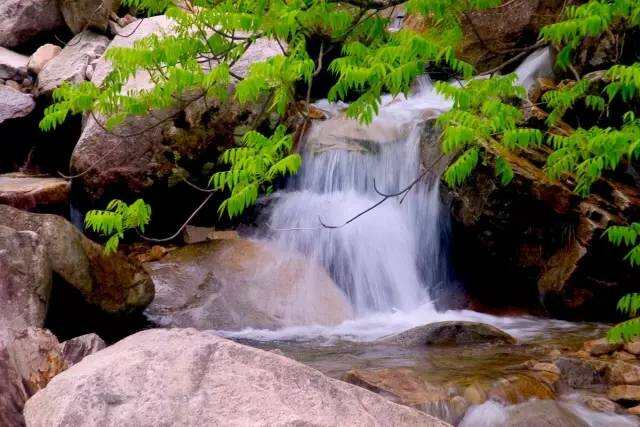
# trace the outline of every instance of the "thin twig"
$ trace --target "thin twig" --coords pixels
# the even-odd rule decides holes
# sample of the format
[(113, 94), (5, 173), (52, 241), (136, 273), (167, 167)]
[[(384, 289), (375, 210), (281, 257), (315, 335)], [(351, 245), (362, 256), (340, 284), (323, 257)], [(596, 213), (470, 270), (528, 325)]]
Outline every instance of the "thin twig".
[(203, 201), (192, 213), (176, 232), (170, 236), (165, 238), (155, 238), (149, 237), (144, 235), (138, 231), (137, 233), (139, 237), (146, 241), (159, 243), (166, 242), (170, 241), (176, 238), (189, 223), (207, 203), (213, 195), (213, 193), (207, 195)]

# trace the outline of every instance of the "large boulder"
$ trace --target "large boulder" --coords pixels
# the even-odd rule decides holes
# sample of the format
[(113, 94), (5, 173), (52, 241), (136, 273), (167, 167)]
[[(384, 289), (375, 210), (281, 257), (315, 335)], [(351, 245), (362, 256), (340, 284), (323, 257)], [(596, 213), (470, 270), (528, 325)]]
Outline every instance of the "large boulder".
[[(142, 195), (157, 208), (172, 199), (171, 211), (182, 217), (184, 213), (177, 209), (174, 201), (185, 196), (184, 191), (177, 190), (167, 197), (167, 185), (174, 174), (176, 157), (192, 171), (199, 171), (205, 163), (215, 160), (221, 147), (234, 145), (234, 132), (239, 124), (252, 122), (258, 112), (254, 105), (241, 106), (233, 102), (221, 104), (210, 99), (205, 102), (194, 95), (184, 94), (187, 105), (181, 113), (175, 109), (154, 112), (154, 114), (130, 118), (111, 132), (106, 132), (102, 126), (103, 117), (87, 117), (82, 133), (71, 158), (71, 168), (76, 174), (91, 168), (100, 160), (101, 164), (77, 180), (78, 193), (81, 203), (86, 206), (100, 206), (115, 194), (119, 197), (138, 197)], [(152, 34), (165, 35), (171, 33), (172, 22), (162, 15), (129, 24), (120, 32), (128, 36), (116, 36), (108, 47), (130, 47), (134, 42)], [(259, 39), (233, 67), (234, 73), (243, 76), (250, 64), (281, 52), (276, 42)], [(139, 71), (125, 86), (125, 91), (139, 91), (153, 87), (148, 74)], [(91, 81), (100, 86), (113, 67), (103, 56), (93, 68)]]
[(14, 47), (19, 46), (30, 41), (37, 36), (57, 29), (65, 25), (58, 6), (58, 0), (3, 0), (0, 4), (0, 46), (7, 47)]
[(515, 338), (495, 327), (487, 324), (463, 321), (443, 321), (429, 324), (417, 327), (382, 339), (381, 342), (387, 344), (401, 345), (406, 347), (430, 345), (455, 345), (488, 343), (505, 343), (512, 344), (516, 342)]
[(64, 20), (73, 33), (77, 34), (89, 29), (95, 29), (104, 32), (106, 31), (111, 13), (118, 9), (120, 4), (120, 0), (101, 0), (99, 3), (94, 0), (59, 0), (59, 4)]
[(31, 326), (39, 327), (43, 326), (51, 289), (51, 269), (48, 256), (45, 248), (37, 234), (31, 231), (18, 231), (0, 224), (0, 308), (0, 328), (16, 330)]
[(57, 274), (69, 284), (79, 290), (88, 302), (98, 305), (107, 312), (125, 312), (144, 309), (154, 297), (153, 284), (147, 274), (138, 266), (129, 261), (125, 256), (119, 254), (105, 255), (102, 247), (87, 238), (69, 222), (61, 217), (48, 214), (38, 214), (21, 211), (5, 205), (0, 205), (0, 224), (19, 230), (28, 230), (36, 233), (45, 247), (53, 270)]
[(14, 88), (4, 85), (0, 85), (0, 124), (10, 119), (21, 118), (26, 116), (34, 110), (35, 106), (35, 102), (32, 96), (24, 93)]
[(352, 309), (345, 296), (323, 269), (299, 255), (285, 252), (265, 242), (235, 239), (191, 245), (173, 251), (159, 261), (145, 264), (146, 269), (152, 278), (156, 289), (156, 297), (145, 312), (150, 318), (163, 326), (180, 327), (195, 327), (199, 329), (237, 330), (249, 327), (274, 329), (286, 326), (314, 324), (336, 324), (353, 317)]
[(86, 80), (87, 69), (91, 63), (102, 55), (109, 43), (109, 39), (105, 36), (97, 34), (88, 30), (80, 33), (73, 38), (60, 53), (47, 63), (38, 75), (37, 90), (39, 94), (43, 94), (50, 93), (65, 82), (74, 83), (79, 83)]
[(36, 328), (28, 328), (5, 336), (0, 329), (0, 426), (19, 426), (24, 425), (22, 411), (24, 404), (29, 397), (39, 390), (45, 387), (53, 377), (64, 370), (67, 366), (60, 351), (58, 341), (55, 336), (48, 331)]
[(313, 369), (283, 356), (238, 344), (211, 334), (190, 329), (171, 329), (140, 332), (86, 358), (52, 380), (46, 388), (27, 401), (24, 413), (28, 426), (63, 426), (178, 425), (189, 426), (212, 425), (310, 425), (361, 426), (367, 425), (444, 426), (449, 425), (423, 413), (392, 403), (369, 391), (328, 377)]
[(638, 272), (625, 261), (626, 248), (617, 248), (609, 242), (604, 232), (611, 224), (631, 222), (640, 215), (640, 192), (637, 187), (605, 179), (593, 186), (594, 194), (586, 199), (574, 194), (567, 182), (550, 180), (543, 169), (548, 153), (545, 149), (536, 149), (508, 155), (515, 177), (509, 185), (503, 186), (497, 181), (492, 166), (481, 166), (464, 185), (447, 193), (451, 201), (453, 252), (455, 266), (470, 293), (477, 299), (493, 306), (525, 307), (539, 313), (543, 310), (552, 315), (564, 318), (603, 320), (615, 314), (616, 302), (627, 293), (637, 291)]
[(31, 176), (19, 173), (0, 174), (0, 204), (6, 204), (19, 209), (44, 211), (67, 210), (69, 200), (70, 188), (69, 182), (63, 179), (50, 177)]

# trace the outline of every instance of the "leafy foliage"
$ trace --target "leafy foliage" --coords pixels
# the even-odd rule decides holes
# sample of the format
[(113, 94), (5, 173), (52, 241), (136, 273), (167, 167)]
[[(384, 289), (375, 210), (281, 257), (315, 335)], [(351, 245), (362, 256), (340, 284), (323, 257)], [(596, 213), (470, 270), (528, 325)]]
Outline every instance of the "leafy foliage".
[(453, 100), (453, 108), (438, 118), (438, 125), (443, 128), (442, 147), (445, 153), (462, 153), (445, 171), (444, 178), (449, 185), (456, 186), (464, 182), (471, 174), (479, 162), (480, 157), (490, 149), (495, 157), (495, 172), (503, 184), (508, 184), (513, 177), (513, 171), (505, 155), (509, 151), (541, 144), (543, 136), (540, 130), (520, 127), (524, 117), (521, 109), (513, 105), (525, 97), (526, 93), (524, 88), (515, 84), (516, 74), (512, 74), (505, 76), (496, 76), (486, 79), (475, 79), (461, 86), (456, 86), (445, 83), (436, 83), (437, 89), (447, 97)]
[(134, 229), (140, 229), (143, 233), (146, 226), (150, 221), (151, 217), (151, 207), (140, 199), (129, 205), (122, 201), (117, 199), (112, 201), (107, 205), (106, 210), (92, 210), (87, 213), (85, 219), (85, 227), (108, 238), (105, 244), (105, 253), (111, 253), (116, 251), (121, 239), (123, 239), (126, 231)]
[(280, 125), (272, 136), (268, 138), (257, 132), (253, 131), (249, 132), (244, 135), (242, 146), (225, 151), (221, 158), (221, 162), (230, 166), (229, 170), (215, 173), (211, 178), (210, 185), (215, 189), (222, 190), (227, 189), (231, 196), (222, 202), (218, 210), (221, 216), (225, 211), (231, 219), (240, 214), (248, 207), (254, 204), (258, 197), (259, 191), (265, 189), (270, 192), (270, 183), (277, 177), (296, 173), (301, 163), (301, 157), (298, 153), (288, 154), (291, 150), (293, 142), (291, 136), (287, 135), (284, 127)]

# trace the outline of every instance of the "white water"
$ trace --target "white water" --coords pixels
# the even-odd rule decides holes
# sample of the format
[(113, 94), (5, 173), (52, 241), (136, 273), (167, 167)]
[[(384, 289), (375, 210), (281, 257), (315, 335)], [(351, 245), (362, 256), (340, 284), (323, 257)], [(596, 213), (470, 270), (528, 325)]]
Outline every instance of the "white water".
[[(280, 339), (349, 339), (366, 341), (428, 323), (444, 320), (473, 320), (492, 324), (522, 338), (540, 333), (543, 329), (569, 326), (564, 322), (545, 322), (529, 318), (502, 318), (466, 311), (437, 312), (429, 297), (429, 288), (448, 281), (445, 248), (441, 244), (444, 221), (441, 209), (438, 168), (415, 186), (404, 198), (393, 198), (343, 227), (335, 229), (324, 228), (321, 223), (339, 226), (382, 199), (374, 188), (374, 180), (379, 191), (386, 193), (397, 192), (413, 181), (424, 168), (432, 165), (440, 153), (420, 142), (434, 130), (425, 130), (425, 123), (450, 108), (451, 104), (435, 91), (429, 79), (424, 77), (410, 97), (383, 97), (381, 110), (368, 127), (344, 117), (345, 104), (318, 103), (317, 107), (327, 112), (329, 119), (315, 122), (302, 143), (303, 166), (297, 176), (289, 181), (287, 189), (274, 195), (266, 224), (269, 239), (286, 249), (300, 252), (324, 266), (352, 303), (357, 317), (337, 326), (295, 326), (276, 331), (250, 330), (225, 333), (229, 336), (263, 340)], [(549, 52), (537, 51), (517, 71), (520, 83), (528, 88), (544, 67)]]

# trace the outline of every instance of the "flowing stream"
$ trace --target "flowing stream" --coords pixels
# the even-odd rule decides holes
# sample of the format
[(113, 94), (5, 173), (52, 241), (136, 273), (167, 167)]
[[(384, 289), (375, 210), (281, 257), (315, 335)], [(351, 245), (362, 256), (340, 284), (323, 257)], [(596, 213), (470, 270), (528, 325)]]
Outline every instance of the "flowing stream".
[[(365, 126), (344, 117), (345, 104), (316, 103), (316, 107), (326, 112), (328, 119), (314, 122), (301, 145), (303, 165), (299, 173), (288, 181), (286, 189), (271, 196), (261, 235), (285, 249), (298, 252), (323, 266), (347, 296), (354, 309), (355, 317), (339, 325), (293, 326), (278, 330), (247, 330), (221, 333), (269, 350), (275, 349), (337, 378), (354, 368), (387, 368), (410, 367), (432, 383), (464, 382), (479, 376), (495, 379), (506, 374), (510, 366), (539, 356), (538, 349), (577, 348), (578, 343), (603, 333), (602, 326), (572, 323), (529, 317), (499, 317), (464, 310), (437, 312), (429, 291), (437, 286), (447, 286), (450, 280), (447, 258), (447, 213), (441, 202), (439, 179), (446, 162), (439, 152), (433, 120), (452, 105), (434, 90), (428, 77), (423, 77), (410, 96), (384, 97), (379, 113), (370, 125)], [(492, 324), (534, 346), (488, 349), (431, 349), (411, 350), (376, 346), (375, 339), (422, 325), (442, 320), (467, 320)], [(638, 425), (630, 417), (594, 413), (568, 394), (558, 404), (588, 425)], [(471, 408), (460, 424), (465, 426), (500, 425), (517, 406), (507, 407), (491, 401)], [(531, 55), (517, 70), (520, 84), (530, 89), (537, 77), (551, 71), (551, 51), (541, 50)], [(399, 193), (426, 170), (426, 175), (409, 191), (386, 201), (351, 222), (346, 222), (383, 200), (382, 194)]]

